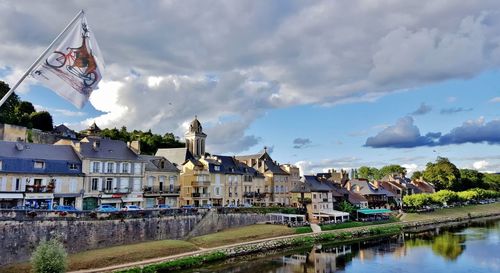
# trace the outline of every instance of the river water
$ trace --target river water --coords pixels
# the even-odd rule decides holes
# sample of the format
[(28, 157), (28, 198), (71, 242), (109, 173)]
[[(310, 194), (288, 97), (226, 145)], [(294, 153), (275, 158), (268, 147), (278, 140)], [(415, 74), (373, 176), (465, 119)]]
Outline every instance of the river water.
[(336, 272), (359, 273), (377, 272), (420, 273), (426, 272), (439, 273), (495, 273), (500, 272), (500, 221), (490, 221), (458, 227), (417, 234), (406, 234), (365, 242), (343, 245), (316, 245), (311, 249), (292, 250), (282, 253), (268, 253), (250, 257), (239, 258), (193, 270), (183, 272), (264, 273), (323, 273)]

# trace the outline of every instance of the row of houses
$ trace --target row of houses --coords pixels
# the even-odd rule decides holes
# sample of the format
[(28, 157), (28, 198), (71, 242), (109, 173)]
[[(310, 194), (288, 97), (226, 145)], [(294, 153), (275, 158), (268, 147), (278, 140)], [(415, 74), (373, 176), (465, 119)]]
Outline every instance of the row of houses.
[(185, 135), (186, 148), (159, 149), (154, 156), (141, 154), (139, 142), (135, 141), (129, 143), (98, 137), (100, 130), (95, 123), (87, 130), (87, 136), (80, 140), (65, 137), (52, 144), (38, 144), (15, 141), (0, 141), (0, 208), (11, 208), (17, 206), (27, 206), (35, 208), (50, 209), (57, 205), (70, 205), (82, 210), (91, 210), (102, 204), (109, 204), (119, 207), (126, 205), (138, 205), (146, 208), (164, 204), (174, 207), (186, 205), (199, 206), (269, 206), (273, 205), (290, 206), (300, 206), (308, 199), (312, 210), (331, 210), (344, 199), (360, 207), (382, 207), (389, 203), (400, 204), (402, 195), (421, 192), (422, 185), (405, 178), (397, 177), (372, 183), (362, 180), (349, 180), (346, 171), (331, 171), (301, 178), (297, 167), (290, 164), (280, 164), (272, 159), (266, 148), (258, 154), (234, 156), (212, 155), (205, 151), (206, 134), (196, 116)]

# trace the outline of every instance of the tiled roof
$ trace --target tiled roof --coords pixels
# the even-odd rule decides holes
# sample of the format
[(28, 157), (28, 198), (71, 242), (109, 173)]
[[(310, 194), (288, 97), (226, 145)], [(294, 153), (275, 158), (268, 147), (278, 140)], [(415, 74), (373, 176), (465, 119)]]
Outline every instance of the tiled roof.
[(356, 188), (356, 186), (359, 186), (359, 191), (355, 191), (363, 195), (387, 195), (388, 193), (386, 190), (382, 189), (377, 189), (370, 184), (367, 180), (363, 180), (353, 179), (355, 180), (350, 180), (349, 183), (351, 183), (351, 190), (357, 189)]
[[(158, 156), (144, 155), (140, 155), (139, 158), (145, 162), (145, 170), (147, 171), (164, 172), (179, 172), (179, 169), (174, 166), (175, 165), (166, 159), (166, 158)], [(164, 163), (164, 168), (161, 168), (161, 164), (162, 160)]]
[(78, 157), (71, 146), (67, 145), (38, 144), (31, 143), (17, 142), (12, 142), (0, 141), (0, 157), (12, 158), (31, 159), (59, 160), (70, 161), (81, 161)]
[(353, 204), (359, 204), (363, 202), (368, 202), (368, 200), (363, 196), (362, 195), (351, 191), (350, 193), (349, 191), (348, 201)]
[(162, 149), (158, 149), (155, 155), (157, 156), (161, 156), (165, 158), (171, 162), (176, 166), (180, 168), (186, 161), (190, 159), (194, 159), (193, 155), (191, 153), (188, 149), (189, 148), (160, 148)]
[[(118, 140), (107, 139), (93, 138), (86, 138), (80, 142), (80, 149), (79, 154), (84, 158), (116, 159), (123, 160), (138, 160), (138, 155), (133, 152), (130, 148), (128, 148), (126, 143), (122, 141)], [(97, 148), (94, 148), (94, 143), (98, 143)]]

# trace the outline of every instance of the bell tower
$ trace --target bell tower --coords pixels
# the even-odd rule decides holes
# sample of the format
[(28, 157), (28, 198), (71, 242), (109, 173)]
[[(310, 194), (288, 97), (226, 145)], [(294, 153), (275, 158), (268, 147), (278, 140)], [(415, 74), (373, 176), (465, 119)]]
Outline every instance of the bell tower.
[(201, 124), (198, 120), (196, 115), (194, 119), (190, 124), (189, 129), (185, 134), (186, 146), (188, 149), (194, 156), (198, 158), (205, 154), (205, 142), (207, 135), (203, 132)]

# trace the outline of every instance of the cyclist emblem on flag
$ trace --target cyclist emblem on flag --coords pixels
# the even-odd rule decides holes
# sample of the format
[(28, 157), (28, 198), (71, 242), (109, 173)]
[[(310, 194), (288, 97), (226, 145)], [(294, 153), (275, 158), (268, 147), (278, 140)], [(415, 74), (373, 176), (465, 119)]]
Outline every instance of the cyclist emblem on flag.
[(91, 32), (83, 14), (80, 19), (67, 34), (62, 38), (60, 43), (52, 49), (52, 50), (33, 72), (32, 76), (51, 89), (71, 102), (80, 109), (89, 98), (92, 91), (96, 89), (101, 77), (101, 71), (104, 65), (100, 51), (96, 41)]

